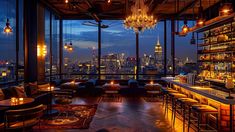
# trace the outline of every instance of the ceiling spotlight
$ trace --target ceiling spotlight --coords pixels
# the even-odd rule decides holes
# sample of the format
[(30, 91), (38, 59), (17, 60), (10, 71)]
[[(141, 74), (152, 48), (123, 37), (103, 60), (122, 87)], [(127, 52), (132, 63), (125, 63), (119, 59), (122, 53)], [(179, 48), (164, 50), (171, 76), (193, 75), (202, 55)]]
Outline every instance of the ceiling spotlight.
[(219, 9), (219, 14), (220, 16), (229, 15), (233, 12), (233, 7), (232, 3), (223, 3)]

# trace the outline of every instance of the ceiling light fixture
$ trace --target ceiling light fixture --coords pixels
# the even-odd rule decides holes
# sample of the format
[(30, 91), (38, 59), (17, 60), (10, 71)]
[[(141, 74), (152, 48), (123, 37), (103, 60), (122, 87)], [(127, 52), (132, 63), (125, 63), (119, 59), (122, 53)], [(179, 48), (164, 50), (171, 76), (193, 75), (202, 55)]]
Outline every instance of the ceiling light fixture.
[(189, 32), (189, 28), (187, 24), (187, 20), (184, 20), (184, 24), (182, 28), (182, 31), (185, 35), (186, 34)]
[(4, 29), (4, 33), (8, 34), (11, 33), (12, 33), (13, 30), (10, 25), (9, 20), (7, 17), (6, 27), (5, 25)]
[(131, 12), (133, 13), (124, 20), (124, 24), (125, 28), (132, 29), (137, 33), (140, 31), (142, 31), (142, 33), (145, 29), (149, 29), (154, 28), (157, 22), (157, 20), (152, 16), (154, 15), (148, 15), (149, 8), (144, 4), (144, 0), (136, 0), (135, 5), (131, 7)]
[(205, 21), (204, 17), (203, 16), (203, 9), (202, 5), (201, 0), (200, 1), (200, 7), (198, 9), (198, 13), (199, 15), (197, 20), (196, 23), (197, 26), (203, 26)]
[(219, 15), (221, 16), (230, 15), (233, 11), (233, 7), (232, 3), (225, 2), (227, 3), (222, 3), (222, 4), (219, 9)]

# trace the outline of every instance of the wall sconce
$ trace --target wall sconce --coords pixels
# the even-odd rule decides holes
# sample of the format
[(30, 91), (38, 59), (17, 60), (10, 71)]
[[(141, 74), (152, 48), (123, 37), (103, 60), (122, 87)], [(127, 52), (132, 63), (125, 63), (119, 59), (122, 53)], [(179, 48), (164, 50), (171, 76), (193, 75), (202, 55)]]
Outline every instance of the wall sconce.
[(37, 56), (40, 57), (45, 57), (47, 53), (47, 46), (45, 45), (38, 45), (37, 48)]

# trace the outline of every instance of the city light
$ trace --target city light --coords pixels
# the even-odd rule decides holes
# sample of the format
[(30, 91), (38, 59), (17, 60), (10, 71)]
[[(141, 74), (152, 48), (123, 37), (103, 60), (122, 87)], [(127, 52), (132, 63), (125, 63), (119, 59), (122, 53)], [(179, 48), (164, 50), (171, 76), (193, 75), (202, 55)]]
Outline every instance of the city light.
[(3, 71), (2, 73), (2, 77), (6, 77), (7, 76), (7, 72)]

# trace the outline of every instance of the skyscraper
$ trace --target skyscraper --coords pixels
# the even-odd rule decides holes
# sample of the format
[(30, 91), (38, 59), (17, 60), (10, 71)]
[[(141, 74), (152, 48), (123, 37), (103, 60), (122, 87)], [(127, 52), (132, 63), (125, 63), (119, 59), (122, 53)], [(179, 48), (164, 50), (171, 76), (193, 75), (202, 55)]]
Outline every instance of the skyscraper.
[(155, 55), (155, 62), (156, 66), (159, 70), (160, 72), (162, 70), (163, 66), (163, 53), (161, 45), (159, 40), (159, 36), (157, 42), (157, 44), (155, 46), (154, 57)]

